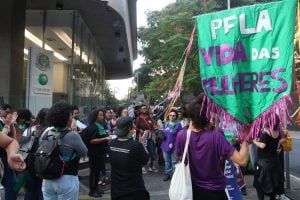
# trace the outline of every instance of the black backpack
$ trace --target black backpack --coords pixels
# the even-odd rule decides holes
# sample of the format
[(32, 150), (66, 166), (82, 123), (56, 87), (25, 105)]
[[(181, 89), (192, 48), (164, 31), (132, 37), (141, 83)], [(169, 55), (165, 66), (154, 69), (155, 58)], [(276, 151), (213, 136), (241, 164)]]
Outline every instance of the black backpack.
[(52, 130), (48, 130), (42, 137), (42, 138), (34, 155), (34, 166), (35, 172), (37, 176), (43, 179), (56, 179), (62, 176), (64, 172), (64, 169), (66, 164), (61, 155), (59, 147), (59, 140), (61, 140), (66, 134), (70, 132), (70, 130), (68, 130), (61, 132), (57, 137), (53, 134), (49, 134)]
[[(30, 137), (30, 141), (31, 145), (28, 146), (27, 153), (27, 157), (25, 157), (26, 168), (31, 175), (36, 175), (34, 164), (35, 156), (35, 151), (36, 153), (38, 146), (39, 148), (39, 139), (41, 135), (46, 129), (47, 128), (43, 128), (37, 131), (31, 131), (31, 127), (29, 130), (30, 131), (27, 137)], [(22, 147), (21, 145), (20, 151), (22, 151)]]

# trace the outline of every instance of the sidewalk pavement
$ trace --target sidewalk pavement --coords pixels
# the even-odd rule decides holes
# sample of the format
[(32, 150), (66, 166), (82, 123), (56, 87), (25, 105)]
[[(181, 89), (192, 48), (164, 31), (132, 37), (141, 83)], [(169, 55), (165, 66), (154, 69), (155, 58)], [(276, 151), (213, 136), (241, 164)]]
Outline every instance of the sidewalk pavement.
[[(150, 173), (144, 175), (144, 179), (146, 187), (150, 194), (152, 200), (169, 200), (168, 195), (168, 191), (170, 182), (166, 182), (162, 181), (163, 175), (163, 168), (160, 168), (160, 173)], [(106, 200), (110, 200), (110, 185), (106, 186), (101, 186), (105, 193), (101, 198), (93, 198), (88, 196), (89, 189), (88, 184), (89, 168), (83, 169), (79, 171), (80, 182), (80, 186), (79, 199), (82, 200), (90, 200), (97, 199)], [(286, 193), (289, 198), (295, 200), (300, 200), (300, 177), (295, 177), (297, 176), (290, 175), (290, 190), (287, 190)], [(244, 198), (244, 200), (257, 200), (258, 198), (255, 189), (252, 185), (253, 181), (253, 175), (245, 175), (245, 179), (247, 186), (247, 194)], [(300, 140), (300, 131), (293, 131), (289, 130), (289, 132), (292, 136), (293, 140), (294, 139)], [(18, 200), (24, 199), (24, 191), (21, 191), (19, 195)], [(0, 200), (4, 198), (4, 189), (0, 189)], [(109, 165), (108, 168), (109, 170)]]
[[(168, 192), (170, 181), (166, 182), (163, 181), (163, 168), (160, 168), (158, 173), (150, 173), (144, 175), (144, 179), (146, 187), (150, 194), (152, 200), (169, 200), (168, 196)], [(88, 190), (89, 169), (84, 169), (79, 171), (80, 185), (79, 200), (110, 200), (110, 185), (104, 186), (99, 187), (104, 190), (105, 194), (100, 198), (95, 198), (88, 196), (89, 188)], [(300, 179), (294, 176), (291, 176), (291, 190), (287, 191), (287, 195), (290, 199), (295, 200), (300, 200)], [(242, 197), (246, 200), (256, 200), (258, 199), (255, 188), (252, 186), (253, 180), (253, 175), (245, 175), (245, 179), (247, 186), (247, 195)], [(18, 200), (24, 199), (24, 191), (21, 191), (19, 195)], [(1, 199), (4, 199), (4, 189), (0, 190)]]
[[(290, 180), (290, 186), (291, 184), (290, 190), (287, 190), (286, 192), (288, 197), (292, 198), (290, 199), (300, 200), (300, 177), (295, 177), (297, 176), (290, 175), (291, 179)], [(289, 130), (289, 134), (290, 133), (292, 138), (296, 140), (300, 140), (300, 131), (296, 130)], [(297, 156), (298, 158), (296, 159), (299, 159), (299, 156)], [(291, 156), (290, 159), (293, 159)]]
[[(160, 168), (158, 173), (150, 173), (144, 175), (144, 179), (146, 187), (150, 194), (151, 200), (169, 200), (168, 196), (168, 192), (170, 181), (166, 182), (163, 181), (163, 168)], [(79, 171), (81, 176), (80, 183), (80, 195), (79, 200), (90, 200), (97, 199), (106, 200), (110, 200), (110, 185), (101, 188), (105, 190), (105, 194), (100, 198), (93, 198), (88, 196), (88, 169)], [(255, 188), (253, 186), (253, 175), (245, 175), (245, 179), (247, 186), (247, 195), (242, 197), (246, 200), (256, 200), (258, 199)], [(300, 179), (291, 175), (291, 191), (300, 191)], [(300, 196), (293, 196), (289, 195), (290, 199), (295, 200), (300, 200)], [(294, 192), (293, 194), (300, 194)], [(287, 194), (291, 194), (288, 191)]]
[(286, 195), (291, 199), (296, 200), (300, 200), (300, 178), (292, 175), (290, 175), (290, 189), (288, 190), (286, 190)]

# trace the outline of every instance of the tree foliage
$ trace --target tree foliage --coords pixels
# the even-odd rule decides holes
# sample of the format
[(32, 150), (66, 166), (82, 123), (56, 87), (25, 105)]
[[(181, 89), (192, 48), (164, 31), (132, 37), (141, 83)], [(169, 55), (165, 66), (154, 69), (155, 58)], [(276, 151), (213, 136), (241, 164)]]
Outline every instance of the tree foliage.
[[(172, 89), (177, 78), (179, 70), (182, 64), (185, 50), (189, 41), (191, 32), (195, 23), (195, 16), (206, 13), (222, 10), (227, 8), (227, 0), (181, 0), (180, 3), (174, 3), (167, 6), (161, 11), (149, 11), (146, 13), (147, 17), (147, 26), (139, 27), (138, 32), (138, 40), (141, 46), (140, 54), (144, 57), (144, 62), (139, 70), (135, 72), (135, 82), (138, 83), (139, 91), (141, 91), (150, 99), (161, 100), (159, 99), (165, 98), (168, 91)], [(185, 92), (197, 95), (201, 90), (199, 71), (198, 51), (197, 42), (197, 36), (195, 35), (192, 49), (190, 57), (187, 63), (183, 86)], [(231, 6), (234, 7), (252, 4), (257, 2), (253, 0), (231, 0)]]

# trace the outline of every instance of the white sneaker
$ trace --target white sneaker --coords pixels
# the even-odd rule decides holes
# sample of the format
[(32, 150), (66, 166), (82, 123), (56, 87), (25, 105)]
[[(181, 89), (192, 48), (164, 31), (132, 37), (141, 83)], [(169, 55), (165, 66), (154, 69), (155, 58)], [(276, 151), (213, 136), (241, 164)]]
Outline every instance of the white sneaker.
[(156, 173), (160, 171), (154, 167), (153, 168), (149, 167), (148, 170), (148, 171)]
[(142, 169), (142, 173), (145, 174), (149, 173), (148, 172), (144, 166)]

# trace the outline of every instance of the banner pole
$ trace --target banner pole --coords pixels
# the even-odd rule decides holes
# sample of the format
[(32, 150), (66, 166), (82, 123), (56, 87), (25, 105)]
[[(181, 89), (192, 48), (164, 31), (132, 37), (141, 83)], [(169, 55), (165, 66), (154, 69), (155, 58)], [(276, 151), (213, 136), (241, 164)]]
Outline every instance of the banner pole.
[[(290, 171), (289, 156), (289, 152), (287, 152), (289, 151), (285, 152), (285, 165), (286, 181), (286, 187), (289, 191), (290, 189)], [(298, 0), (297, 5), (297, 20), (298, 20), (296, 25), (298, 34), (298, 38), (299, 36), (299, 25), (298, 27), (299, 23), (299, 0)], [(287, 129), (287, 118), (286, 120), (287, 117), (285, 112), (284, 119), (284, 128)], [(296, 88), (298, 95), (298, 100), (299, 98), (299, 93), (297, 81), (297, 76), (294, 74), (296, 76), (296, 80), (294, 81), (296, 81), (295, 85), (296, 83)], [(294, 73), (296, 73), (295, 69), (295, 65), (294, 68)]]
[(232, 0), (227, 0), (227, 7), (228, 11), (230, 8), (230, 4), (231, 2), (230, 1)]
[[(289, 153), (288, 151), (283, 153), (285, 154), (284, 158), (285, 157), (284, 161), (285, 159), (285, 165), (286, 181), (286, 187), (289, 191), (290, 189), (290, 172), (289, 157)], [(287, 115), (285, 112), (284, 117), (284, 128), (287, 129)]]

